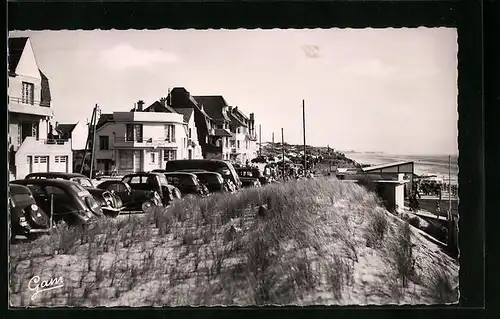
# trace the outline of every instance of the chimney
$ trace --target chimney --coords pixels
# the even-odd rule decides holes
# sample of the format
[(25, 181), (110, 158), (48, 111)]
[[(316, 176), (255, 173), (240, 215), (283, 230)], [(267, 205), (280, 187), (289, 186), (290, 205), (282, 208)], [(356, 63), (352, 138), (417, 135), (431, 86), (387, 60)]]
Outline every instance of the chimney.
[(167, 102), (166, 104), (167, 101), (167, 98), (163, 97), (162, 97), (159, 102), (164, 106), (166, 106)]
[(140, 100), (137, 102), (137, 111), (143, 111), (143, 109), (144, 101)]

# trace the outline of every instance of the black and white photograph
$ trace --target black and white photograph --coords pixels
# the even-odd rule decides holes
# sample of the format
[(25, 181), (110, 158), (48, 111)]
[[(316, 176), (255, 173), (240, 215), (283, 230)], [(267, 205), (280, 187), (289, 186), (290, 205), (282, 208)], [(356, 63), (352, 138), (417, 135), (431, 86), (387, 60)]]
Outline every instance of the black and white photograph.
[(456, 28), (417, 28), (243, 29), (207, 29), (12, 31), (8, 33), (8, 201), (9, 307), (168, 307), (189, 306), (432, 305), (457, 304), (460, 296), (458, 233), (458, 37)]

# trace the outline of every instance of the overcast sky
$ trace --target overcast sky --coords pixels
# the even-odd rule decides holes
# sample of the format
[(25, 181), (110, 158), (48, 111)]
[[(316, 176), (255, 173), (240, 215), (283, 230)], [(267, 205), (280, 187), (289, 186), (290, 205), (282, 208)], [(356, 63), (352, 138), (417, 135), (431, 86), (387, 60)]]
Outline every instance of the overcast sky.
[(323, 145), (345, 150), (376, 151), (404, 154), (445, 154), (458, 152), (457, 135), (457, 51), (457, 30), (448, 28), (407, 29), (216, 30), (98, 31), (65, 31), (11, 32), (10, 36), (30, 36), (39, 68), (49, 77), (55, 119), (61, 123), (74, 123), (91, 117), (93, 106), (98, 103), (103, 112), (128, 111), (140, 98), (148, 105), (167, 94), (168, 88), (181, 85), (194, 95), (222, 95), (230, 105), (237, 106), (247, 113), (254, 112), (257, 124), (262, 124), (262, 141), (270, 140), (274, 131), (276, 141), (281, 140), (280, 129), (284, 128), (286, 143), (302, 143), (302, 98), (306, 104), (306, 121), (307, 143), (318, 146)]

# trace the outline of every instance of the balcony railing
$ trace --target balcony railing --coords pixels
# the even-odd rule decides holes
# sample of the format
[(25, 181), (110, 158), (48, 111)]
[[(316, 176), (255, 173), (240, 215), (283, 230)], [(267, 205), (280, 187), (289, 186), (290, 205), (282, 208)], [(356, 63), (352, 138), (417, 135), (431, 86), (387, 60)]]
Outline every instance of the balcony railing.
[(68, 139), (46, 139), (44, 140), (40, 140), (44, 142), (44, 144), (57, 145), (63, 145), (69, 141)]
[(171, 137), (163, 138), (154, 137), (156, 138), (148, 137), (139, 138), (121, 137), (115, 137), (114, 142), (116, 146), (137, 146), (154, 147), (171, 146), (171, 144), (176, 142), (176, 139)]
[(9, 97), (9, 102), (14, 103), (29, 105), (45, 107), (50, 107), (50, 102), (43, 101), (39, 101), (31, 100), (26, 98), (14, 97)]

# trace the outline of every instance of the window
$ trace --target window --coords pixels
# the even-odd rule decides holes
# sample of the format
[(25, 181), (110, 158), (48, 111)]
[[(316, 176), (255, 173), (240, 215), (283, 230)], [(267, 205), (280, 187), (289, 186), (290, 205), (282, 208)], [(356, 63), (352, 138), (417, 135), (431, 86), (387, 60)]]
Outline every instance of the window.
[(218, 129), (223, 129), (223, 125), (219, 124), (217, 124), (216, 127)]
[(137, 142), (143, 142), (143, 125), (141, 124), (136, 124), (134, 125), (135, 133), (135, 137)]
[(176, 160), (176, 150), (165, 150), (164, 153), (164, 161)]
[(227, 137), (225, 137), (225, 147), (228, 148), (229, 146), (229, 138)]
[(49, 185), (48, 185), (44, 187), (46, 191), (49, 196), (52, 195), (65, 195), (65, 191), (62, 189), (61, 188)]
[(151, 158), (150, 162), (151, 160), (151, 163), (155, 163), (155, 153), (150, 153)]
[[(126, 141), (132, 141), (143, 142), (143, 125), (141, 124), (126, 124)], [(108, 148), (109, 146), (109, 140), (108, 142)]]
[(189, 139), (193, 138), (192, 137), (192, 129), (190, 128), (189, 127), (188, 134)]
[(165, 126), (165, 140), (171, 142), (175, 142), (175, 125), (167, 124)]
[(67, 163), (67, 156), (55, 156), (55, 163)]
[(240, 141), (237, 141), (237, 148), (240, 149)]
[(109, 191), (113, 191), (116, 193), (123, 193), (127, 191), (127, 187), (123, 183), (119, 182), (121, 183), (114, 183), (108, 186), (107, 189)]
[(34, 103), (34, 84), (32, 83), (26, 82), (22, 82), (22, 103), (30, 104), (33, 105)]
[(102, 150), (109, 150), (109, 136), (99, 136), (99, 149)]
[(126, 141), (133, 141), (134, 139), (134, 128), (133, 124), (126, 124)]
[(38, 164), (38, 163), (42, 164), (46, 164), (47, 162), (47, 158), (49, 157), (45, 156), (35, 156), (34, 159), (34, 163)]

